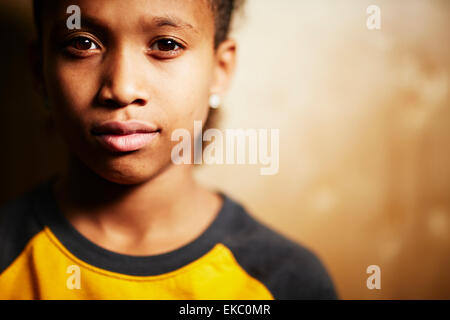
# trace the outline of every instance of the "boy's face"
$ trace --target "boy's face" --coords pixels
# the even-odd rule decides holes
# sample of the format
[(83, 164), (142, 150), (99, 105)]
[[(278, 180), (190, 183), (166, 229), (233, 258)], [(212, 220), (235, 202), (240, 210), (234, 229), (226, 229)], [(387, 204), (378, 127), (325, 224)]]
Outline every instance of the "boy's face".
[[(144, 182), (171, 164), (171, 149), (177, 142), (171, 142), (171, 134), (175, 129), (186, 128), (193, 134), (194, 120), (206, 121), (208, 113), (208, 100), (211, 93), (222, 93), (232, 69), (234, 58), (234, 43), (222, 50), (214, 51), (214, 16), (206, 0), (71, 0), (54, 2), (45, 11), (43, 18), (43, 74), (45, 91), (51, 105), (51, 110), (56, 127), (68, 144), (69, 148), (79, 159), (100, 176), (113, 182), (127, 184)], [(112, 120), (117, 121), (139, 120), (155, 126), (158, 130), (151, 141), (140, 149), (132, 152), (118, 152), (106, 147), (103, 139), (93, 132), (101, 124)], [(81, 8), (81, 29), (69, 30), (66, 23), (71, 14), (66, 11), (72, 4)]]

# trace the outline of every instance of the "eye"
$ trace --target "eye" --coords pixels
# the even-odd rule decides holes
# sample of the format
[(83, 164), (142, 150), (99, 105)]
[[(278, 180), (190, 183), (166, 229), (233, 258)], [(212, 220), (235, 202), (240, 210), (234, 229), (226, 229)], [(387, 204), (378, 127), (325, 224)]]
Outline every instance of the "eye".
[(87, 36), (77, 35), (66, 41), (64, 45), (64, 50), (69, 56), (82, 58), (91, 56), (99, 53), (102, 48), (98, 43), (98, 42), (94, 40)]
[(92, 40), (86, 37), (76, 37), (71, 40), (69, 44), (71, 47), (77, 50), (83, 51), (99, 49), (99, 46)]
[(166, 51), (172, 51), (180, 49), (182, 47), (177, 42), (171, 39), (161, 39), (157, 41), (151, 46), (152, 51), (153, 50)]
[(150, 47), (150, 53), (158, 58), (171, 58), (179, 55), (184, 48), (185, 47), (178, 42), (172, 39), (168, 38), (163, 38), (165, 39), (160, 39), (154, 42)]

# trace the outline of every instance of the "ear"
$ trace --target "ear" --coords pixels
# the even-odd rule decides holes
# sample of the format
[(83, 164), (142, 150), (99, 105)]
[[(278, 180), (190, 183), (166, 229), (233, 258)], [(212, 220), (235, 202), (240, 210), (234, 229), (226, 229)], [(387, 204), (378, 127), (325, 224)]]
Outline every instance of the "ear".
[(215, 59), (214, 74), (213, 83), (210, 89), (212, 93), (222, 95), (229, 89), (234, 73), (236, 65), (236, 52), (237, 48), (236, 41), (232, 39), (227, 39), (220, 44), (216, 50)]
[(33, 85), (37, 92), (43, 97), (46, 95), (45, 84), (43, 74), (43, 63), (42, 48), (38, 42), (39, 41), (33, 41), (29, 46), (29, 60), (32, 72), (33, 80)]

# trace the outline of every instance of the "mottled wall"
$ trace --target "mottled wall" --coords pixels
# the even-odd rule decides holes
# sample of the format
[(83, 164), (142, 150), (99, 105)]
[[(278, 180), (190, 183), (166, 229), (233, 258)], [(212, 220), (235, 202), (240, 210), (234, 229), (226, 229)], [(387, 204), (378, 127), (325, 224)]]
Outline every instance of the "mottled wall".
[[(224, 106), (222, 128), (280, 128), (280, 171), (274, 176), (259, 176), (259, 166), (226, 166), (204, 167), (197, 172), (198, 178), (210, 186), (222, 189), (245, 204), (259, 218), (283, 233), (316, 251), (325, 263), (336, 283), (340, 296), (347, 299), (450, 298), (450, 179), (450, 107), (449, 102), (450, 40), (450, 1), (438, 0), (249, 0), (245, 13), (237, 22), (235, 36), (240, 42), (239, 65), (234, 84)], [(1, 200), (19, 193), (56, 170), (63, 159), (60, 143), (45, 131), (45, 113), (33, 90), (26, 63), (26, 46), (32, 31), (28, 1), (0, 0), (2, 50), (0, 54), (1, 132)], [(382, 17), (381, 31), (366, 29), (366, 8), (371, 4), (380, 5)], [(366, 286), (366, 267), (373, 264), (381, 266), (381, 290), (368, 290)]]

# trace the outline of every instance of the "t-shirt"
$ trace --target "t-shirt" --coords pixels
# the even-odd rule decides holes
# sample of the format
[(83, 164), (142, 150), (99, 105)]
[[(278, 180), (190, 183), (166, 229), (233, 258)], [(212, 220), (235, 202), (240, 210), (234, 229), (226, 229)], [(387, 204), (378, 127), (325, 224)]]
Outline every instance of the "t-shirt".
[(87, 239), (72, 226), (59, 209), (52, 190), (55, 176), (37, 185), (28, 192), (10, 201), (0, 209), (0, 299), (117, 299), (192, 300), (196, 299), (209, 300), (324, 299), (336, 299), (337, 295), (332, 282), (322, 263), (312, 251), (278, 234), (251, 216), (244, 207), (222, 192), (223, 204), (215, 219), (202, 234), (190, 243), (168, 253), (149, 256), (135, 256), (116, 253), (101, 247)]

